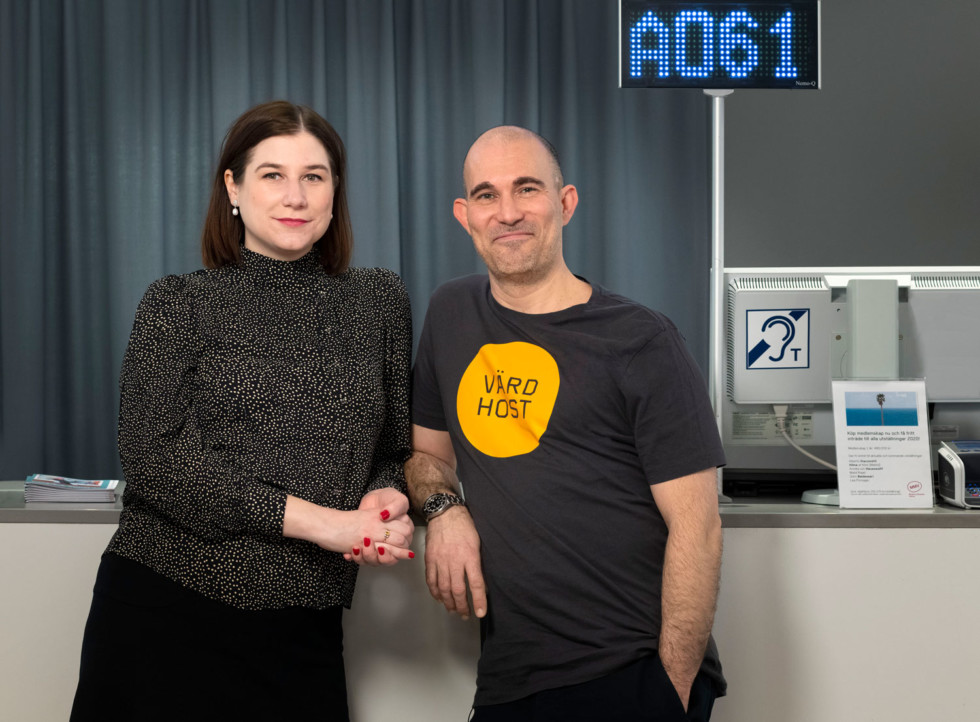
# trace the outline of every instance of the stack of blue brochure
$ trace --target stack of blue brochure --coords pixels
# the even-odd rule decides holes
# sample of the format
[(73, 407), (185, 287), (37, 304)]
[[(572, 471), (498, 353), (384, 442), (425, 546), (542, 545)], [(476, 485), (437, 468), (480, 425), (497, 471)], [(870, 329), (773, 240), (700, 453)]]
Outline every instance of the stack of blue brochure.
[(42, 474), (34, 474), (27, 477), (25, 484), (25, 502), (82, 502), (111, 503), (115, 501), (115, 490), (118, 484), (118, 480), (96, 480), (80, 479)]

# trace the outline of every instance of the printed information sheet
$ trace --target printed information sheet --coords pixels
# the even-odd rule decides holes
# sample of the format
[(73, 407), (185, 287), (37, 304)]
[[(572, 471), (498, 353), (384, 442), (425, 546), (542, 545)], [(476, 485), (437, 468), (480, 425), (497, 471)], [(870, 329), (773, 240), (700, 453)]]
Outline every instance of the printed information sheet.
[(840, 504), (841, 508), (929, 508), (934, 505), (925, 385), (923, 380), (860, 381), (852, 380), (833, 380), (832, 385)]

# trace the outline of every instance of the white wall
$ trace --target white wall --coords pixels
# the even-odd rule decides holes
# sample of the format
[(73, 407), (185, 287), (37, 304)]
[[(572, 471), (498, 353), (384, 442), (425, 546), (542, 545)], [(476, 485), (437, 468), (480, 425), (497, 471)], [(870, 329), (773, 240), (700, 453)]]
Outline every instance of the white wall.
[[(19, 722), (53, 722), (67, 720), (77, 682), (81, 641), (100, 555), (115, 529), (114, 525), (90, 524), (0, 524), (0, 718)], [(117, 679), (119, 674), (109, 670), (109, 680)], [(111, 692), (111, 680), (106, 689)]]
[(360, 572), (352, 608), (345, 618), (345, 653), (352, 722), (438, 722), (442, 721), (465, 722), (469, 714), (475, 689), (476, 663), (479, 653), (479, 623), (473, 618), (466, 622), (457, 616), (451, 616), (431, 597), (425, 584), (423, 554), (425, 529), (418, 529), (415, 538), (416, 559), (388, 568), (364, 568)]
[[(116, 526), (99, 524), (0, 524), (0, 719), (15, 722), (53, 722), (67, 719), (76, 686), (82, 637), (99, 560)], [(466, 720), (472, 702), (479, 645), (479, 623), (449, 616), (429, 595), (425, 585), (421, 550), (415, 559), (390, 569), (364, 569), (360, 575), (352, 611), (345, 614), (345, 651), (352, 718), (356, 722), (380, 720)], [(124, 678), (124, 670), (107, 670), (107, 692)], [(416, 549), (424, 549), (424, 530), (417, 534)]]
[[(975, 574), (974, 549), (980, 547), (980, 529), (763, 529), (727, 528), (721, 594), (715, 630), (731, 692), (715, 704), (714, 722), (923, 722), (972, 722), (979, 713), (971, 706), (973, 682), (980, 677), (980, 628), (975, 623), (975, 601), (980, 595), (980, 575)], [(77, 679), (78, 655), (98, 559), (114, 528), (110, 525), (70, 524), (0, 524), (0, 717), (19, 722), (49, 722), (66, 719)], [(354, 722), (433, 722), (466, 720), (472, 698), (478, 643), (478, 624), (449, 617), (425, 590), (420, 552), (415, 565), (403, 564), (392, 570), (367, 570), (360, 580), (353, 610), (346, 618), (347, 662)], [(109, 675), (118, 685), (124, 671), (112, 670)], [(419, 531), (415, 547), (422, 550), (425, 530)]]
[(726, 529), (721, 589), (715, 631), (731, 693), (716, 704), (713, 722), (932, 722), (972, 722), (980, 717), (973, 692), (980, 675), (980, 627), (975, 623), (980, 577), (976, 572), (975, 551), (980, 543), (980, 529), (749, 529)]

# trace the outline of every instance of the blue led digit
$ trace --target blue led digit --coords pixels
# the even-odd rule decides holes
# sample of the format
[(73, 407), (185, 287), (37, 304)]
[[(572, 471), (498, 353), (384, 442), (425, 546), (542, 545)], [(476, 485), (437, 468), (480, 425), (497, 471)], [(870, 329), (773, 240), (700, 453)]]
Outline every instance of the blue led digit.
[[(713, 30), (714, 20), (707, 11), (695, 10), (687, 10), (678, 13), (674, 23), (675, 60), (677, 73), (683, 77), (709, 77), (714, 69)], [(690, 24), (700, 24), (702, 28), (701, 65), (697, 66), (689, 65), (687, 61), (687, 29)]]
[[(650, 10), (630, 29), (630, 77), (640, 77), (644, 76), (643, 67), (645, 63), (652, 62), (657, 65), (657, 77), (664, 78), (670, 75), (670, 67), (669, 28)], [(652, 48), (644, 46), (644, 39), (645, 35), (653, 35), (656, 39), (656, 45)]]
[(758, 29), (758, 24), (745, 10), (739, 10), (731, 13), (723, 20), (719, 27), (719, 53), (721, 66), (734, 78), (745, 78), (757, 67), (759, 60), (759, 47), (743, 32), (734, 32), (736, 27), (743, 25), (750, 29)]
[(787, 11), (777, 23), (769, 31), (779, 36), (780, 61), (774, 72), (775, 78), (797, 78), (799, 69), (792, 63), (793, 47), (792, 41), (793, 31), (793, 11)]

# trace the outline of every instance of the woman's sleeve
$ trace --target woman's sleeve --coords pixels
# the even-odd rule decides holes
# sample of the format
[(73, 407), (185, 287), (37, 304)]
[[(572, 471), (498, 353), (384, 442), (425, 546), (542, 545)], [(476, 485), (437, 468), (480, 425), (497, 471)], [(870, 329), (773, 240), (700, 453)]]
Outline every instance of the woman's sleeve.
[(390, 273), (391, 282), (381, 306), (386, 309), (382, 321), (384, 328), (384, 417), (380, 434), (375, 447), (367, 491), (388, 487), (393, 487), (404, 493), (407, 489), (404, 478), (403, 465), (411, 453), (410, 428), (410, 385), (412, 342), (412, 324), (410, 303), (407, 291), (401, 279), (395, 273)]
[(186, 279), (171, 275), (152, 284), (139, 305), (121, 370), (118, 439), (120, 457), (127, 484), (125, 495), (126, 503), (148, 508), (203, 539), (219, 540), (245, 534), (281, 535), (286, 494), (251, 477), (230, 458), (220, 444), (207, 444), (199, 426), (195, 404), (196, 376), (200, 345), (194, 309), (186, 290)]

